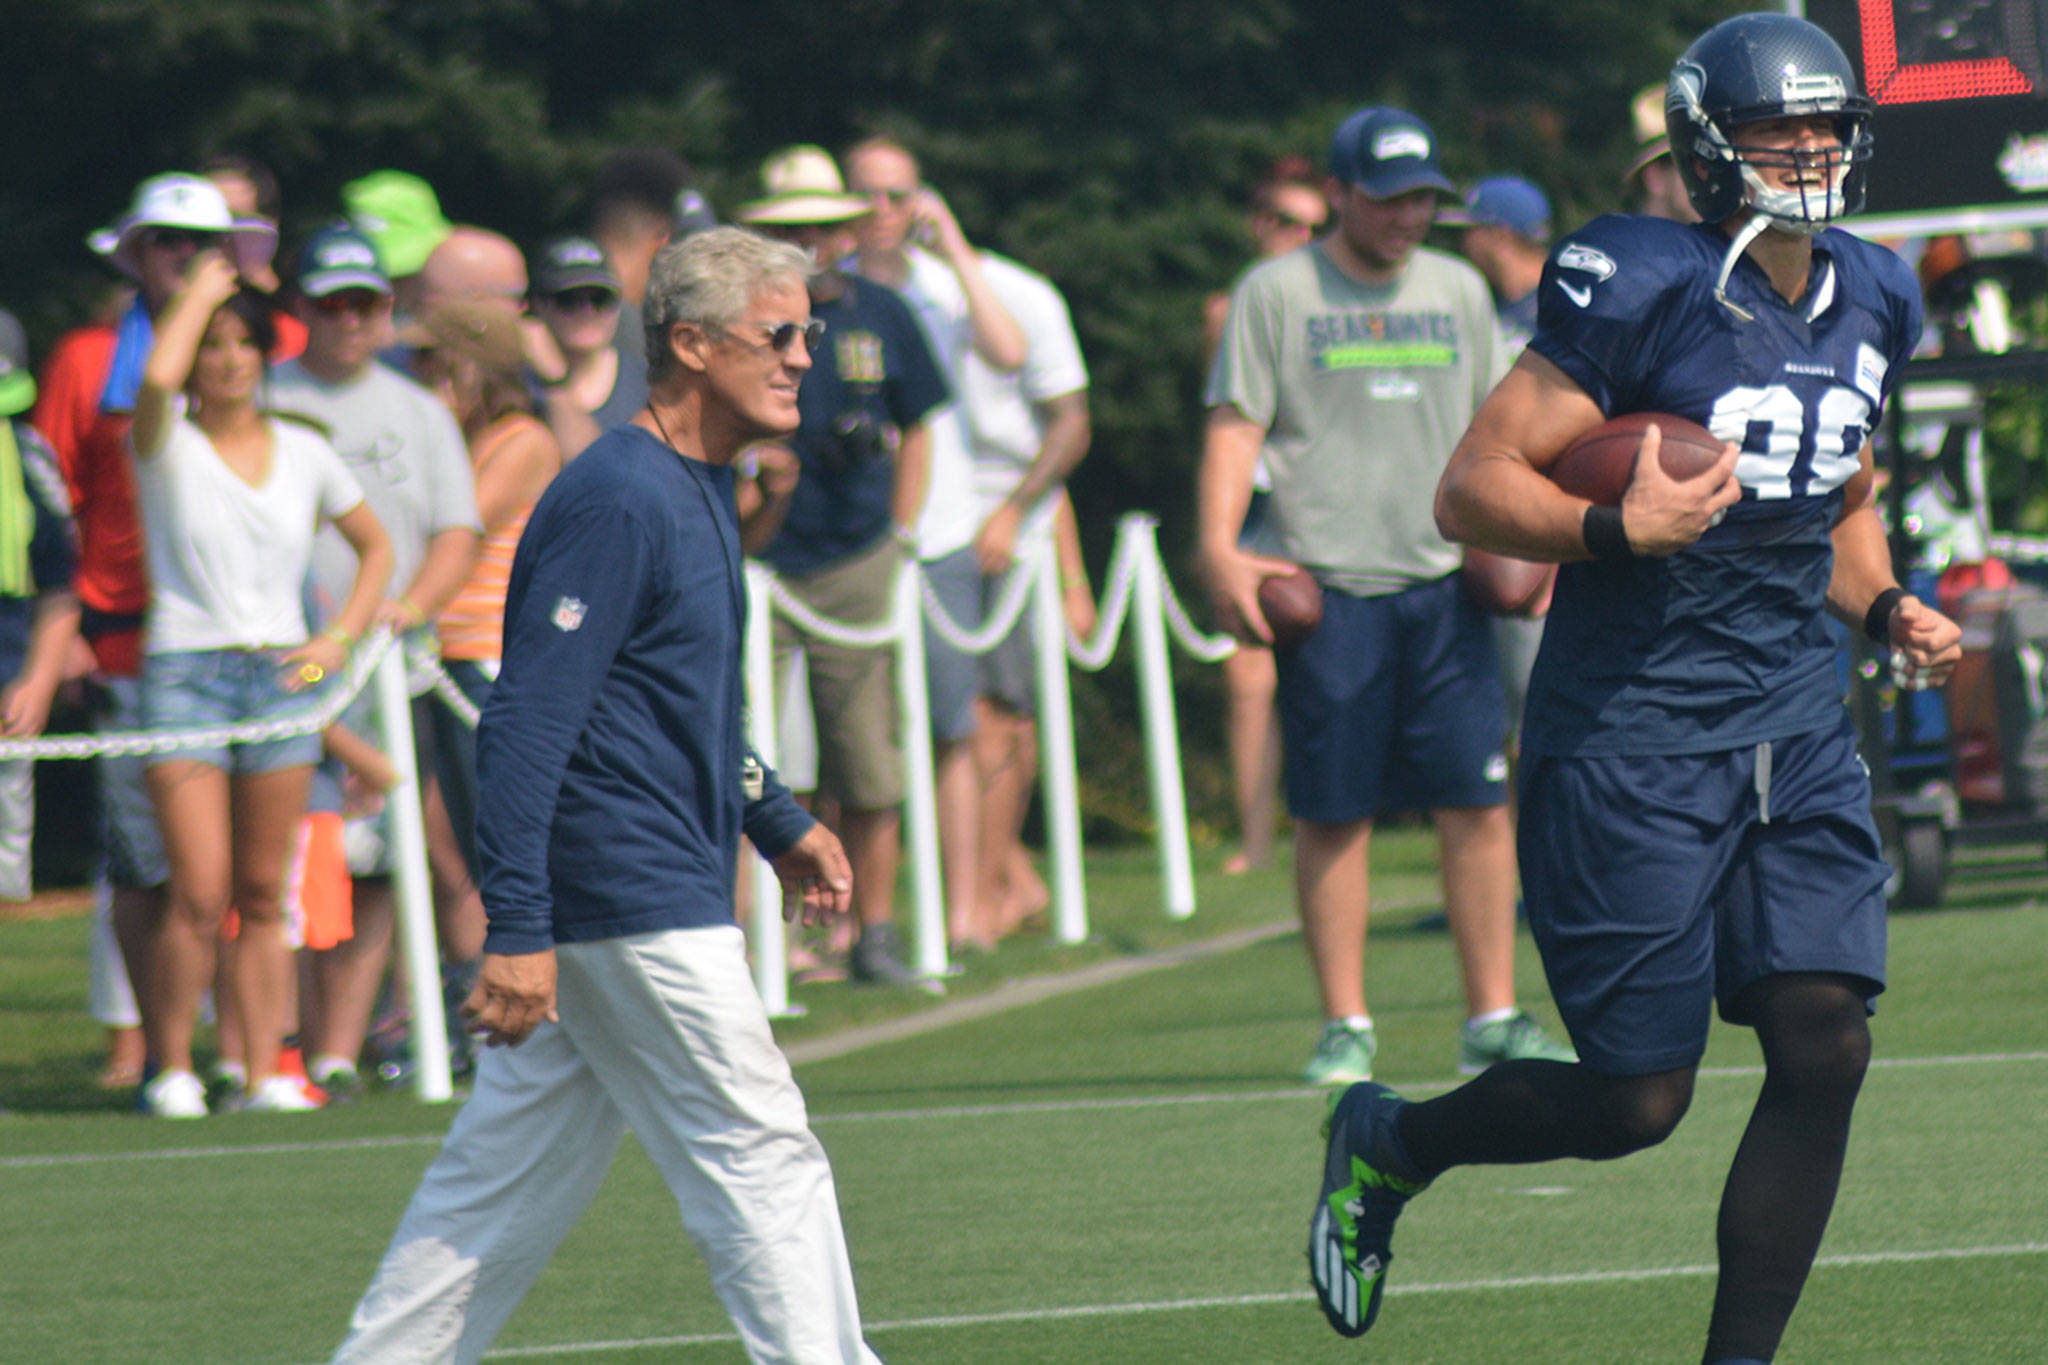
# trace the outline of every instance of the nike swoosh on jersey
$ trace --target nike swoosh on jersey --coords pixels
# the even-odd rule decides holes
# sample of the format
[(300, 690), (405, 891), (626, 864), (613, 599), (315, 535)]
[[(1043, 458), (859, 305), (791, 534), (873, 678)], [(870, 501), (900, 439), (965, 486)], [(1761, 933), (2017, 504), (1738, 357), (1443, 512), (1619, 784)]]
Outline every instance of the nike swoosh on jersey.
[(1580, 286), (1576, 287), (1559, 279), (1558, 287), (1569, 299), (1582, 309), (1589, 306), (1592, 298), (1592, 286)]

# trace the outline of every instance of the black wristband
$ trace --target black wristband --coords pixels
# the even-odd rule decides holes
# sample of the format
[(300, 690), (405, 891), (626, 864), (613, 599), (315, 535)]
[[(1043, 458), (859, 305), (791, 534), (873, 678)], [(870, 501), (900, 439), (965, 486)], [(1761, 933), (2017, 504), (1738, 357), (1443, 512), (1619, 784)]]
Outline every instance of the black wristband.
[(1863, 625), (1865, 634), (1876, 643), (1886, 646), (1891, 644), (1890, 619), (1899, 604), (1907, 594), (1904, 589), (1894, 586), (1883, 591), (1876, 597), (1867, 611)]
[(1595, 558), (1610, 560), (1632, 559), (1636, 555), (1625, 533), (1621, 508), (1597, 505), (1588, 505), (1582, 521), (1582, 535), (1586, 548)]

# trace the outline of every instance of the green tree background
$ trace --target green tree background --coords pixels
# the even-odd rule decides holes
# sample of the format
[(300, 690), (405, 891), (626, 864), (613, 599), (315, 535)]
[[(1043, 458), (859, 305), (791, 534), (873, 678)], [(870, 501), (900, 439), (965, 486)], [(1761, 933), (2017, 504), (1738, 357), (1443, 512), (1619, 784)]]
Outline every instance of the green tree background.
[[(1762, 3), (1703, 0), (985, 0), (762, 0), (749, 5), (640, 0), (5, 0), (9, 41), (0, 51), (0, 112), (9, 127), (10, 165), (0, 184), (0, 300), (20, 314), (39, 350), (84, 315), (108, 278), (81, 240), (121, 211), (139, 179), (232, 148), (275, 168), (286, 190), (286, 251), (335, 210), (339, 185), (379, 166), (414, 170), (435, 185), (450, 218), (493, 226), (524, 242), (578, 221), (582, 189), (607, 152), (626, 144), (664, 144), (691, 160), (721, 211), (744, 199), (761, 156), (792, 140), (838, 147), (882, 129), (912, 144), (974, 238), (1047, 272), (1066, 292), (1093, 375), (1094, 450), (1073, 485), (1093, 563), (1101, 564), (1118, 514), (1142, 508), (1159, 514), (1170, 571), (1184, 588), (1200, 423), (1200, 303), (1246, 263), (1242, 200), (1275, 155), (1296, 152), (1320, 163), (1330, 130), (1352, 107), (1385, 102), (1416, 110), (1435, 126), (1454, 179), (1513, 170), (1546, 186), (1566, 224), (1622, 205), (1621, 174), (1633, 150), (1627, 102), (1711, 22)], [(1137, 801), (1136, 752), (1092, 745), (1090, 781), (1107, 812)], [(1211, 671), (1184, 671), (1185, 733), (1216, 733)], [(1127, 719), (1130, 690), (1112, 679), (1080, 697), (1084, 721)], [(1190, 770), (1199, 810), (1219, 807), (1222, 776), (1201, 743)]]

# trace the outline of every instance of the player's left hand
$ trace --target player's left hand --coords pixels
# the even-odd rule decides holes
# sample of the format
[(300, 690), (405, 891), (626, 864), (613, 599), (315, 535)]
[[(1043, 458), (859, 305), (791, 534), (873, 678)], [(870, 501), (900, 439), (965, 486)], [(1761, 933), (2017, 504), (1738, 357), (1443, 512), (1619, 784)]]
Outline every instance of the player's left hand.
[(1937, 687), (1946, 682), (1960, 658), (1960, 626), (1916, 597), (1907, 594), (1895, 607), (1889, 620), (1889, 634), (1894, 653), (1893, 671), (1900, 685), (1914, 690)]
[(823, 823), (816, 823), (799, 841), (770, 862), (784, 889), (784, 918), (810, 925), (819, 925), (851, 911), (852, 876), (849, 863), (838, 839)]

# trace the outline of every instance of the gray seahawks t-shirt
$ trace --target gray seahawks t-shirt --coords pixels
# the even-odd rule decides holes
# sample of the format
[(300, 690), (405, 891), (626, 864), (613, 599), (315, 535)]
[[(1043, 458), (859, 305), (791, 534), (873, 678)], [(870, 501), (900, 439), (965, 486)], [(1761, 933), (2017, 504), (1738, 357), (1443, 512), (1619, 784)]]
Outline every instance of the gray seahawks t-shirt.
[(1382, 595), (1445, 576), (1458, 568), (1461, 551), (1437, 534), (1433, 501), (1442, 471), (1477, 407), (1507, 368), (1489, 291), (1480, 275), (1459, 259), (1418, 248), (1397, 284), (1364, 285), (1341, 272), (1316, 243), (1253, 267), (1239, 283), (1205, 395), (1207, 405), (1229, 404), (1268, 430), (1263, 454), (1274, 482), (1268, 511), (1284, 558), (1306, 565), (1325, 583), (1358, 595)]
[[(359, 378), (339, 384), (320, 382), (293, 359), (273, 368), (267, 402), (271, 410), (312, 420), (330, 432), (329, 440), (363, 488), (365, 499), (391, 538), (396, 561), (386, 596), (400, 595), (420, 568), (433, 535), (458, 526), (480, 530), (473, 474), (463, 437), (448, 409), (425, 389), (376, 361)], [(319, 589), (332, 602), (347, 592), (355, 572), (355, 554), (332, 526), (323, 527), (315, 542), (312, 573)]]

